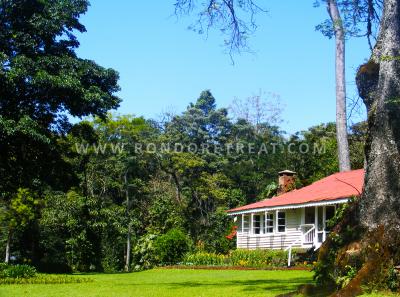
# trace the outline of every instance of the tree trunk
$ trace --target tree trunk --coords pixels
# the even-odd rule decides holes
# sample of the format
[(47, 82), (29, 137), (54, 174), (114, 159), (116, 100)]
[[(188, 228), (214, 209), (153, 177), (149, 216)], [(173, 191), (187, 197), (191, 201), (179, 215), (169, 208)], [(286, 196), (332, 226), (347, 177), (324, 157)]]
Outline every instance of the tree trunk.
[(349, 147), (348, 143), (347, 124), (346, 102), (345, 59), (345, 35), (342, 21), (336, 1), (337, 0), (327, 0), (327, 10), (334, 26), (335, 40), (335, 62), (336, 94), (336, 129), (338, 149), (339, 171), (346, 171), (351, 170), (350, 161)]
[(5, 260), (4, 262), (8, 264), (10, 259), (10, 249), (12, 233), (13, 232), (9, 231), (7, 237), (6, 247)]
[(127, 177), (128, 171), (126, 171), (124, 177), (125, 190), (126, 200), (126, 212), (128, 223), (127, 239), (126, 246), (126, 256), (125, 261), (126, 259), (124, 270), (127, 272), (131, 271), (130, 270), (130, 264), (131, 244), (131, 225), (129, 216), (130, 204), (129, 191), (128, 186), (128, 182)]
[(131, 225), (129, 222), (128, 229), (127, 239), (126, 250), (126, 256), (125, 271), (128, 272), (130, 271), (130, 263), (131, 245)]
[(389, 234), (398, 234), (400, 228), (400, 98), (400, 0), (385, 0), (378, 41), (375, 47), (370, 61), (359, 68), (356, 81), (359, 92), (367, 107), (369, 130), (366, 146), (366, 153), (367, 163), (365, 183), (365, 187), (360, 204), (360, 219), (362, 224), (370, 231), (382, 225)]

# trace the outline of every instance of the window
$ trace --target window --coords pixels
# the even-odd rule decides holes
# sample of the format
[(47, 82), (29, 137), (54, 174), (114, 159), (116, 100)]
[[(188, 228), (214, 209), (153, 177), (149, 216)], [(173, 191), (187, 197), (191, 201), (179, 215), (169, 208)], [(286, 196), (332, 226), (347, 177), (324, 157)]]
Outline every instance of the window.
[(273, 233), (274, 231), (274, 217), (273, 213), (267, 213), (265, 219), (266, 217), (265, 224), (265, 233)]
[(253, 230), (254, 234), (261, 234), (261, 215), (254, 215), (253, 218)]
[(250, 226), (250, 222), (249, 217), (251, 216), (247, 215), (243, 215), (242, 229), (242, 233), (243, 231), (244, 233), (249, 232)]
[(277, 226), (278, 232), (285, 232), (286, 230), (286, 213), (284, 212), (278, 212), (277, 215), (278, 219), (277, 222)]

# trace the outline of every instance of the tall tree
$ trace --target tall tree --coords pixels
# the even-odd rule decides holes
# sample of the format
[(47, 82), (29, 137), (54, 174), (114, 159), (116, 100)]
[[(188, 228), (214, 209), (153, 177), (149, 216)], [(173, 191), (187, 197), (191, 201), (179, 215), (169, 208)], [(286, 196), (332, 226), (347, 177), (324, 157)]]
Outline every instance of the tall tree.
[(359, 67), (356, 78), (359, 93), (367, 107), (368, 113), (368, 131), (365, 150), (367, 163), (364, 187), (361, 199), (356, 200), (347, 211), (335, 229), (334, 234), (322, 247), (319, 256), (319, 264), (316, 270), (321, 280), (343, 275), (344, 269), (350, 262), (346, 260), (342, 261), (353, 245), (358, 245), (357, 257), (357, 274), (338, 293), (331, 296), (355, 296), (362, 293), (362, 285), (376, 286), (393, 288), (398, 287), (398, 279), (394, 279), (390, 273), (399, 261), (400, 257), (398, 251), (399, 241), (400, 219), (398, 210), (400, 206), (399, 194), (400, 190), (400, 45), (400, 0), (385, 0), (380, 26), (379, 35), (370, 60)]
[(18, 189), (18, 191), (12, 198), (9, 205), (1, 209), (0, 216), (0, 221), (6, 225), (5, 227), (7, 236), (5, 258), (4, 262), (9, 263), (11, 252), (11, 244), (12, 238), (16, 230), (23, 228), (34, 219), (35, 213), (35, 208), (39, 203), (37, 197), (27, 189)]
[[(135, 118), (131, 116), (119, 116), (115, 117), (109, 115), (106, 123), (97, 118), (94, 122), (95, 130), (99, 136), (100, 145), (106, 146), (109, 145), (109, 150), (99, 156), (95, 156), (92, 160), (93, 164), (96, 164), (96, 169), (92, 171), (95, 177), (94, 181), (103, 179), (108, 181), (104, 185), (105, 192), (97, 194), (99, 198), (104, 199), (106, 198), (110, 200), (116, 205), (120, 204), (125, 210), (124, 232), (126, 237), (124, 271), (130, 271), (131, 257), (132, 237), (135, 235), (133, 231), (134, 224), (139, 221), (134, 212), (140, 207), (143, 199), (147, 181), (156, 167), (152, 165), (148, 155), (143, 151), (135, 149), (135, 144), (143, 144), (147, 141), (151, 141), (151, 136), (154, 130), (143, 118)], [(112, 193), (113, 188), (117, 187), (117, 193)], [(106, 171), (100, 171), (105, 168), (109, 169)], [(103, 164), (109, 164), (106, 168)], [(109, 180), (104, 176), (109, 176)]]
[(339, 171), (347, 171), (351, 169), (350, 162), (350, 156), (348, 140), (347, 127), (346, 96), (346, 87), (345, 64), (345, 30), (336, 0), (327, 0), (327, 9), (333, 25), (335, 40), (335, 68), (336, 90), (336, 130), (338, 149)]
[(368, 135), (366, 148), (367, 168), (364, 193), (361, 202), (361, 221), (369, 229), (373, 229), (380, 225), (384, 225), (386, 229), (396, 232), (400, 231), (400, 220), (398, 212), (400, 204), (399, 196), (400, 190), (400, 59), (400, 0), (385, 0), (378, 41), (373, 51), (370, 61), (360, 67), (357, 76), (357, 85), (361, 96), (368, 109)]
[(107, 111), (119, 105), (120, 100), (114, 93), (119, 90), (117, 82), (119, 74), (114, 70), (101, 67), (92, 61), (78, 58), (75, 51), (79, 44), (74, 32), (84, 32), (85, 28), (79, 21), (79, 16), (85, 13), (89, 4), (84, 0), (1, 0), (0, 5), (0, 174), (0, 196), (8, 203), (21, 187), (38, 191), (50, 185), (58, 189), (66, 189), (71, 183), (71, 172), (62, 157), (57, 141), (58, 137), (68, 131), (71, 126), (67, 116), (80, 117), (90, 115), (104, 117)]
[(0, 177), (3, 182), (0, 187), (3, 193), (21, 186), (29, 187), (34, 178), (48, 183), (53, 176), (58, 176), (57, 169), (49, 175), (50, 166), (42, 166), (51, 154), (56, 155), (54, 151), (54, 134), (66, 132), (70, 126), (67, 115), (78, 117), (94, 114), (104, 117), (107, 110), (118, 107), (120, 99), (113, 94), (120, 89), (117, 84), (118, 73), (111, 69), (105, 69), (92, 61), (78, 58), (74, 51), (79, 45), (73, 31), (84, 32), (85, 28), (77, 18), (87, 10), (88, 2), (83, 0), (53, 1), (27, 0), (2, 0), (0, 8), (0, 135), (2, 144), (8, 144), (0, 146)]
[[(322, 0), (322, 2), (326, 2), (326, 6), (329, 17), (325, 22), (317, 26), (316, 29), (321, 31), (324, 35), (330, 38), (335, 37), (335, 70), (336, 92), (336, 131), (338, 147), (339, 171), (346, 171), (351, 169), (349, 144), (347, 127), (347, 110), (345, 62), (345, 49), (346, 37), (353, 36), (367, 36), (372, 51), (371, 38), (375, 36), (375, 31), (374, 27), (379, 20), (379, 12), (381, 9), (381, 0), (348, 1), (346, 0)], [(320, 5), (316, 0), (315, 5)]]

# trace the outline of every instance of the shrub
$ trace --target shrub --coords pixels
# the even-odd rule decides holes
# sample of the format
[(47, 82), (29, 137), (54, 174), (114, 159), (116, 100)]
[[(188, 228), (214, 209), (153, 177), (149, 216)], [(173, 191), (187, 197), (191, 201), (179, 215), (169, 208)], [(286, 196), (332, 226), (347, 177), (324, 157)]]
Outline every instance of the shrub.
[(157, 259), (155, 259), (154, 245), (157, 235), (153, 234), (147, 234), (139, 239), (134, 246), (132, 250), (132, 267), (134, 271), (138, 271), (146, 269), (149, 269), (153, 267), (157, 264)]
[(393, 265), (391, 265), (388, 270), (387, 273), (387, 287), (392, 291), (398, 291), (399, 289), (400, 281), (400, 277), (397, 271)]
[(216, 212), (210, 215), (209, 220), (209, 226), (202, 226), (201, 231), (197, 239), (199, 240), (203, 250), (209, 252), (220, 254), (226, 254), (232, 249), (236, 246), (236, 238), (227, 239), (227, 236), (232, 232), (232, 228), (234, 225), (231, 218), (227, 214), (225, 210), (219, 208)]
[(183, 262), (185, 265), (204, 266), (222, 266), (227, 265), (227, 256), (213, 253), (202, 252), (198, 252), (196, 253), (187, 253), (184, 257)]
[(38, 274), (34, 277), (28, 278), (9, 278), (11, 277), (4, 278), (0, 278), (0, 284), (54, 284), (58, 284), (79, 283), (83, 283), (92, 282), (93, 280), (89, 278), (78, 277), (74, 276), (62, 275), (52, 275), (42, 274)]
[(161, 264), (175, 264), (181, 261), (184, 255), (189, 249), (189, 240), (187, 236), (181, 230), (177, 229), (172, 229), (165, 234), (160, 236), (155, 240), (154, 245), (154, 249), (155, 255)]
[[(286, 251), (278, 250), (263, 250), (259, 249), (255, 250), (246, 250), (238, 249), (231, 252), (227, 255), (222, 255), (213, 253), (199, 252), (186, 254), (183, 261), (184, 265), (207, 266), (237, 266), (253, 268), (285, 267), (287, 264), (288, 253)], [(295, 250), (292, 254), (295, 255)]]
[[(288, 252), (280, 250), (263, 249), (250, 250), (238, 249), (231, 252), (229, 256), (230, 260), (233, 266), (243, 266), (256, 268), (277, 267), (283, 267), (287, 266)], [(296, 252), (294, 251), (291, 255), (295, 256)]]
[(34, 267), (27, 265), (8, 265), (4, 263), (3, 262), (0, 266), (0, 278), (31, 278), (35, 276), (36, 274), (36, 270)]

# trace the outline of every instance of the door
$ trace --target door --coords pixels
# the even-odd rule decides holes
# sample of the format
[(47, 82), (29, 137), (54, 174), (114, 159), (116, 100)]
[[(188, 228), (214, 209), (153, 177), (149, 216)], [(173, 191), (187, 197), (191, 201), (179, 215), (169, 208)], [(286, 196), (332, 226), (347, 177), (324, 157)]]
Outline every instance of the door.
[(315, 223), (315, 207), (306, 207), (305, 209), (305, 213), (304, 224), (310, 224), (314, 225)]
[(301, 230), (303, 234), (303, 244), (313, 244), (315, 241), (315, 231), (316, 230), (310, 231), (315, 225), (315, 207), (306, 207), (304, 210), (304, 223), (301, 227)]

